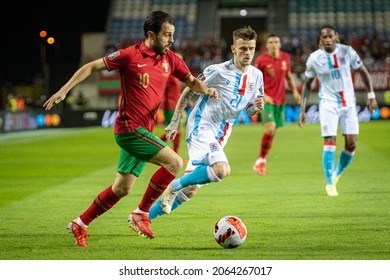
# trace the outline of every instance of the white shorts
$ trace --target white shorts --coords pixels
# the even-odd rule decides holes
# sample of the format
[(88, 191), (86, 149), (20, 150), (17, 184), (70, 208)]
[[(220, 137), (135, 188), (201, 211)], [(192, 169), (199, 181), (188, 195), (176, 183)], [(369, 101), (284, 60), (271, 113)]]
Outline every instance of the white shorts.
[(200, 131), (196, 138), (193, 136), (189, 139), (187, 144), (188, 148), (189, 160), (185, 172), (187, 173), (192, 171), (197, 168), (200, 164), (204, 164), (211, 165), (217, 162), (229, 162), (224, 152), (223, 147), (215, 138), (214, 134), (207, 131)]
[(359, 125), (357, 111), (355, 105), (346, 107), (340, 107), (331, 102), (325, 100), (321, 100), (319, 108), (319, 112), (321, 129), (321, 137), (333, 136), (337, 136), (338, 126), (339, 124), (343, 135), (359, 135)]

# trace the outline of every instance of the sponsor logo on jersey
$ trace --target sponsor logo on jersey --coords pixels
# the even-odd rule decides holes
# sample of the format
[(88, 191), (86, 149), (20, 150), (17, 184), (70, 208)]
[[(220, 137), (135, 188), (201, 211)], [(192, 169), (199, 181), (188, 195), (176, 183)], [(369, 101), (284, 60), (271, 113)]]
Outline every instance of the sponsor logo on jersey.
[(120, 52), (118, 51), (116, 51), (114, 52), (109, 55), (108, 54), (108, 58), (111, 62), (113, 60), (120, 55)]

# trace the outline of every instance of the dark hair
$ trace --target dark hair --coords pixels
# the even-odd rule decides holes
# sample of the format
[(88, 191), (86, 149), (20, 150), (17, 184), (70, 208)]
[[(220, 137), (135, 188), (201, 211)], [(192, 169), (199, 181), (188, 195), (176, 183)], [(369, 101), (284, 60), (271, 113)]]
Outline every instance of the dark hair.
[(234, 44), (236, 40), (240, 38), (244, 40), (256, 40), (257, 38), (257, 33), (249, 26), (245, 26), (234, 31), (233, 34), (233, 44)]
[(268, 35), (267, 38), (268, 39), (272, 37), (276, 37), (281, 38), (279, 36), (273, 33), (272, 33)]
[(320, 37), (321, 35), (321, 33), (323, 29), (332, 29), (336, 34), (337, 32), (336, 27), (332, 25), (328, 24), (324, 25), (320, 28), (319, 33)]
[(154, 34), (158, 34), (161, 30), (163, 23), (168, 23), (172, 25), (176, 25), (175, 24), (174, 18), (167, 13), (166, 13), (162, 11), (154, 11), (150, 13), (150, 14), (146, 19), (143, 26), (144, 30), (144, 34), (146, 38), (147, 36), (147, 32), (151, 30)]

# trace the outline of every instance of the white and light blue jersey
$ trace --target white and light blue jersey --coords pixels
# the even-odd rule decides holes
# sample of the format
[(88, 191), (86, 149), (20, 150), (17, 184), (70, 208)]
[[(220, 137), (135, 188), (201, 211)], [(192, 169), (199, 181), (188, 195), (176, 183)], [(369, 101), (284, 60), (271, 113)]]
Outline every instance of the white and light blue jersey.
[(232, 60), (217, 64), (207, 67), (199, 77), (208, 87), (216, 88), (218, 92), (218, 101), (205, 95), (200, 95), (195, 105), (188, 118), (187, 125), (187, 142), (193, 137), (197, 137), (200, 131), (208, 131), (214, 135), (216, 140), (224, 147), (231, 132), (232, 127), (236, 119), (240, 113), (247, 105), (252, 104), (257, 96), (263, 96), (264, 91), (263, 80), (263, 76), (260, 70), (250, 65), (245, 73), (240, 72), (234, 65)]
[(319, 100), (325, 100), (337, 103), (340, 107), (343, 107), (356, 104), (354, 88), (352, 78), (351, 68), (355, 70), (359, 69), (363, 64), (360, 58), (354, 49), (349, 46), (341, 44), (336, 44), (335, 50), (331, 53), (327, 53), (324, 49), (318, 49), (310, 55), (306, 63), (305, 77), (314, 78), (317, 76), (320, 84), (319, 93), (318, 91)]

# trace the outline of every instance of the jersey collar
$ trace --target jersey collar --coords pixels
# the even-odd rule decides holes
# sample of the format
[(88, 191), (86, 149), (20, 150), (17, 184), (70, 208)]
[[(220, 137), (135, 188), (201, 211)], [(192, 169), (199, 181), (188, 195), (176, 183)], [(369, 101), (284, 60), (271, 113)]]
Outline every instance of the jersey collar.
[(145, 44), (145, 41), (141, 41), (143, 42), (141, 43), (139, 48), (141, 52), (149, 56), (157, 56), (157, 54)]

